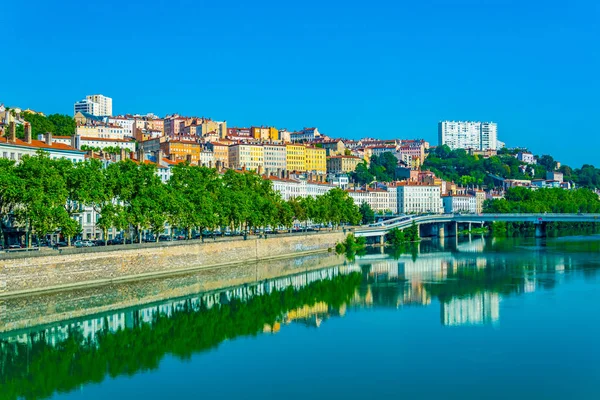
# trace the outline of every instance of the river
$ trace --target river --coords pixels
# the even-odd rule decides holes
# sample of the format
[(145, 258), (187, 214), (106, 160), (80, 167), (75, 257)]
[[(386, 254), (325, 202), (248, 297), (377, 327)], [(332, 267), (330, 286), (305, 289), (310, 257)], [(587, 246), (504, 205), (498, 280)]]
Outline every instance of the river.
[(0, 399), (218, 398), (261, 399), (379, 398), (508, 399), (600, 399), (600, 235), (541, 239), (516, 238), (502, 239), (474, 237), (422, 243), (402, 251), (374, 250), (350, 260), (328, 255), (203, 271), (186, 275), (65, 292), (0, 300)]

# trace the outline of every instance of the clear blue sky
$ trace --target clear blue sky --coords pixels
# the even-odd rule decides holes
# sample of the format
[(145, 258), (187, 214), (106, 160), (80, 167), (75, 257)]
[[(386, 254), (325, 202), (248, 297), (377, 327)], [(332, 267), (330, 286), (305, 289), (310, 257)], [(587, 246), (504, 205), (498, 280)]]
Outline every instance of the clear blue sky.
[(527, 146), (537, 154), (548, 153), (575, 167), (587, 162), (600, 166), (600, 134), (597, 121), (600, 111), (600, 4), (597, 0), (543, 1), (458, 0), (380, 1), (204, 1), (110, 0), (90, 2), (32, 0), (2, 4), (3, 55), (0, 103), (46, 111), (72, 114), (72, 104), (87, 94), (100, 93), (113, 98), (114, 113), (175, 113), (225, 119), (230, 126), (267, 124), (294, 129), (314, 125), (330, 136), (424, 138), (437, 145), (437, 122), (442, 119), (498, 121), (499, 138), (511, 146)]

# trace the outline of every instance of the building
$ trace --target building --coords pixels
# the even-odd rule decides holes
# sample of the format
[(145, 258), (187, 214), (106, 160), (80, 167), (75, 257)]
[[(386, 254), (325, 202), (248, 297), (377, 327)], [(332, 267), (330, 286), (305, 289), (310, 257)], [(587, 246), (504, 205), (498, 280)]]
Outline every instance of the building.
[(112, 98), (110, 98), (99, 94), (97, 95), (90, 95), (86, 96), (86, 99), (79, 101), (74, 104), (74, 115), (78, 112), (88, 113), (92, 115), (99, 116), (112, 116)]
[(534, 155), (531, 153), (521, 151), (517, 153), (516, 157), (518, 160), (527, 164), (536, 164), (536, 160)]
[(100, 105), (96, 103), (87, 99), (84, 99), (74, 103), (74, 115), (78, 113), (78, 112), (91, 115), (98, 116), (102, 115), (99, 113)]
[(346, 147), (343, 140), (339, 139), (333, 140), (325, 140), (321, 142), (322, 148), (326, 149), (326, 155), (328, 156), (345, 155)]
[(281, 172), (287, 170), (287, 157), (286, 146), (282, 145), (266, 144), (263, 145), (264, 159), (264, 167), (266, 172)]
[(477, 201), (475, 196), (464, 194), (455, 194), (451, 195), (446, 195), (442, 196), (442, 200), (444, 209), (444, 213), (464, 213), (473, 214), (477, 213)]
[(318, 174), (327, 174), (326, 153), (325, 149), (315, 147), (307, 146), (305, 150), (306, 163), (305, 167), (305, 171)]
[(278, 141), (280, 140), (279, 133), (278, 129), (274, 127), (269, 127), (269, 139), (272, 141)]
[(268, 141), (270, 137), (270, 128), (266, 127), (251, 127), (252, 137), (255, 139), (262, 141)]
[(201, 145), (197, 142), (192, 140), (176, 139), (170, 139), (160, 143), (160, 149), (170, 160), (175, 162), (188, 161), (193, 165), (198, 165), (200, 161)]
[(229, 168), (236, 169), (243, 169), (252, 170), (261, 173), (264, 169), (264, 149), (262, 145), (250, 144), (243, 144), (240, 143), (229, 146)]
[(99, 105), (98, 111), (100, 116), (112, 116), (112, 98), (99, 94), (91, 95), (86, 96), (87, 99)]
[(424, 213), (439, 213), (442, 211), (441, 192), (441, 186), (416, 182), (405, 181), (397, 184), (397, 194), (398, 214)]
[[(110, 147), (115, 148), (121, 148), (133, 153), (136, 149), (136, 143), (134, 140), (126, 139), (115, 139), (97, 138), (83, 137), (76, 135), (72, 136), (53, 136), (53, 143), (61, 143), (75, 148), (79, 150), (86, 147), (97, 149), (102, 149)], [(45, 135), (38, 134), (38, 140), (42, 141), (45, 140)]]
[(84, 161), (86, 153), (76, 149), (70, 145), (54, 141), (51, 133), (47, 133), (42, 140), (33, 140), (31, 130), (31, 126), (25, 122), (24, 130), (25, 136), (23, 140), (16, 138), (16, 124), (12, 121), (9, 125), (9, 130), (7, 136), (0, 137), (0, 157), (6, 159), (14, 160), (19, 163), (23, 156), (35, 156), (38, 150), (42, 150), (48, 154), (50, 158), (55, 159), (65, 158), (75, 163)]
[(108, 124), (116, 126), (119, 126), (123, 128), (124, 135), (128, 137), (134, 137), (134, 127), (136, 124), (136, 120), (133, 118), (129, 118), (121, 116), (116, 117), (111, 117), (107, 119)]
[(301, 172), (306, 171), (306, 146), (299, 144), (286, 144), (286, 160), (287, 170), (292, 171), (299, 171)]
[(92, 124), (78, 125), (76, 128), (76, 135), (83, 137), (94, 138), (117, 139), (125, 140), (125, 131), (122, 127), (117, 125), (107, 124), (97, 123), (99, 124)]
[(303, 128), (301, 131), (290, 134), (290, 140), (293, 142), (308, 142), (313, 141), (317, 138), (321, 137), (321, 133), (317, 130), (319, 129), (312, 127), (314, 128)]
[(548, 171), (546, 174), (546, 179), (552, 181), (556, 181), (562, 184), (564, 177), (563, 173), (555, 171)]
[(453, 150), (457, 149), (494, 150), (498, 149), (497, 132), (497, 124), (493, 122), (450, 121), (442, 121), (438, 123), (438, 145), (446, 145)]
[(212, 150), (214, 158), (214, 162), (215, 162), (214, 166), (218, 168), (229, 168), (229, 152), (228, 145), (215, 141), (213, 142), (207, 143), (206, 147)]
[(328, 157), (326, 161), (327, 173), (334, 174), (353, 172), (356, 168), (357, 165), (363, 162), (363, 160), (355, 156), (351, 156), (337, 155)]

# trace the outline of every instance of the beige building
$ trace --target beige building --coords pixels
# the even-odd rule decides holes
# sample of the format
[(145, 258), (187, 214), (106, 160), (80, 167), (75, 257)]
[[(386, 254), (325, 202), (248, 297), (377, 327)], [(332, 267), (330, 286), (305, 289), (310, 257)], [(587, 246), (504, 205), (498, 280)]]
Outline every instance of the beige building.
[(264, 150), (262, 145), (238, 144), (229, 146), (229, 167), (233, 169), (244, 169), (251, 170), (261, 173), (264, 169)]
[(76, 128), (76, 134), (83, 137), (94, 138), (117, 139), (124, 139), (126, 130), (122, 127), (117, 125), (99, 124), (96, 125), (78, 125)]
[(363, 160), (355, 156), (351, 156), (337, 155), (333, 156), (327, 157), (327, 173), (344, 173), (353, 172), (356, 168), (357, 165), (363, 162)]

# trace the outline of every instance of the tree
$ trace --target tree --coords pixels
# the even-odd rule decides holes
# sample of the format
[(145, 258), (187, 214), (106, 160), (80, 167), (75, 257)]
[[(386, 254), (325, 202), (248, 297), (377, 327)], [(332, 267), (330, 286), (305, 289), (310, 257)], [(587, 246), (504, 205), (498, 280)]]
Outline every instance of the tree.
[(362, 202), (359, 208), (359, 212), (361, 213), (362, 221), (363, 224), (369, 224), (374, 222), (375, 218), (375, 214), (373, 210), (369, 204), (365, 202)]
[(353, 181), (361, 185), (365, 185), (370, 183), (374, 180), (374, 176), (369, 170), (366, 163), (364, 162), (357, 165), (354, 172), (353, 171), (350, 175)]

